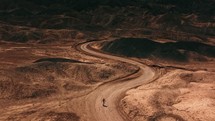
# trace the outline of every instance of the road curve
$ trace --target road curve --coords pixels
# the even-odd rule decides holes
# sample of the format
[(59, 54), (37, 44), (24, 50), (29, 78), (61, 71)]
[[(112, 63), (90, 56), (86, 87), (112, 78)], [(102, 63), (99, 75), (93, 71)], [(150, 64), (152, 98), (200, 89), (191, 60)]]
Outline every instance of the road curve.
[[(104, 58), (107, 58), (128, 63), (138, 66), (140, 69), (142, 74), (137, 78), (129, 80), (129, 81), (116, 82), (112, 82), (102, 85), (94, 91), (85, 97), (85, 110), (87, 110), (87, 113), (84, 120), (91, 121), (122, 121), (126, 120), (121, 114), (118, 109), (118, 104), (120, 99), (126, 91), (130, 89), (141, 85), (145, 83), (147, 83), (153, 80), (155, 76), (155, 72), (149, 67), (138, 62), (127, 58), (119, 57), (98, 52), (91, 49), (90, 50), (88, 46), (94, 42), (91, 42), (80, 45), (80, 49), (85, 52), (90, 54), (93, 55)], [(107, 103), (105, 104), (109, 107), (103, 107), (102, 104), (102, 99), (105, 98)]]

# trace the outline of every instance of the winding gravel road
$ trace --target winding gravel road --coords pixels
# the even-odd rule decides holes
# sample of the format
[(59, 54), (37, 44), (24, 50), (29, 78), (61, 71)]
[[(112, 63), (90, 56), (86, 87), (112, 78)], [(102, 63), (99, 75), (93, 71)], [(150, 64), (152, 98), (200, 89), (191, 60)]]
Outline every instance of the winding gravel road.
[[(155, 73), (151, 68), (136, 61), (126, 58), (109, 55), (95, 51), (92, 49), (90, 49), (89, 45), (93, 43), (91, 42), (89, 43), (81, 44), (80, 49), (83, 51), (92, 55), (94, 55), (103, 58), (107, 58), (132, 64), (138, 66), (140, 69), (141, 74), (139, 77), (125, 81), (120, 81), (107, 83), (103, 85), (102, 85), (94, 91), (85, 97), (85, 108), (87, 112), (87, 114), (85, 114), (85, 119), (83, 120), (92, 121), (122, 121), (127, 120), (118, 109), (118, 104), (121, 98), (122, 98), (126, 91), (132, 88), (148, 83), (154, 79), (155, 75)], [(106, 105), (109, 107), (103, 107), (102, 104), (102, 99), (105, 98), (106, 100)]]
[[(122, 99), (126, 91), (132, 88), (136, 87), (154, 80), (155, 72), (150, 68), (140, 63), (130, 59), (106, 54), (97, 51), (93, 49), (89, 46), (92, 42), (88, 43), (82, 44), (77, 47), (88, 54), (103, 58), (107, 58), (132, 64), (136, 65), (140, 68), (139, 72), (133, 75), (122, 78), (121, 79), (105, 83), (99, 86), (94, 90), (88, 94), (82, 96), (71, 98), (70, 95), (63, 94), (59, 97), (48, 100), (43, 100), (24, 102), (17, 103), (17, 105), (5, 106), (2, 105), (0, 111), (0, 121), (4, 121), (9, 120), (7, 119), (11, 117), (15, 120), (30, 121), (41, 121), (43, 118), (47, 119), (51, 118), (45, 114), (59, 110), (63, 112), (67, 112), (66, 114), (70, 112), (74, 112), (80, 117), (81, 117), (80, 121), (127, 121), (126, 117), (119, 111), (119, 106), (118, 106), (120, 99)], [(103, 107), (102, 102), (102, 98), (105, 98), (107, 107)], [(72, 119), (74, 117), (68, 117)]]

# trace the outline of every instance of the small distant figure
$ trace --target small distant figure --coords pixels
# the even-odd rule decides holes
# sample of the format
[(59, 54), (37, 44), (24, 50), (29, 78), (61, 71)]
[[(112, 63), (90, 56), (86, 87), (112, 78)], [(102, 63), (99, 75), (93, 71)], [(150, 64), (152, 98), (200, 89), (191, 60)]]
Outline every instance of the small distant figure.
[(106, 101), (103, 97), (102, 102), (103, 107), (109, 107), (105, 104), (106, 102)]

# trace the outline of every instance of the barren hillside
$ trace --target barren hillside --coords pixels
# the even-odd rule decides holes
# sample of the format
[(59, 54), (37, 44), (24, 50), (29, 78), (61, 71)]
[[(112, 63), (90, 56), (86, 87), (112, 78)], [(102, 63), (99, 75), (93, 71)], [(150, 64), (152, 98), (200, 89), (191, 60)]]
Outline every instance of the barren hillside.
[(146, 121), (150, 120), (169, 121), (173, 121), (177, 120), (182, 121), (194, 121), (198, 120), (203, 121), (213, 121), (215, 116), (214, 111), (215, 107), (214, 106), (215, 102), (214, 97), (214, 86), (215, 88), (214, 79), (214, 72), (210, 72), (200, 71), (192, 72), (180, 70), (175, 70), (170, 72), (169, 72), (159, 79), (154, 82), (129, 91), (126, 94), (125, 98), (121, 101), (120, 106), (121, 104), (122, 109), (129, 117), (133, 121)]
[(193, 42), (189, 40), (184, 40), (173, 42), (156, 42), (152, 40), (147, 39), (133, 38), (124, 38), (103, 44), (102, 50), (112, 53), (126, 56), (131, 57), (148, 58), (152, 59), (154, 58), (158, 59), (159, 58), (163, 60), (169, 60), (187, 62), (190, 60), (199, 61), (205, 61), (210, 60), (207, 58), (214, 58), (215, 56), (215, 47), (210, 45), (198, 42)]
[(0, 0), (0, 121), (121, 121), (125, 120), (138, 121), (211, 121), (215, 118), (214, 110), (215, 100), (214, 94), (215, 50), (215, 0), (87, 0)]

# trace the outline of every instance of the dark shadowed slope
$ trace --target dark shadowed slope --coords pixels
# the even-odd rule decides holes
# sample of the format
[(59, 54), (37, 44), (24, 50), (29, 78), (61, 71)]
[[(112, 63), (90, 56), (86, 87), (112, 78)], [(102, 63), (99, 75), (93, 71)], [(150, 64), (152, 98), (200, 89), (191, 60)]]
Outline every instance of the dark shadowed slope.
[(75, 60), (63, 58), (42, 58), (44, 59), (40, 59), (34, 62), (34, 63), (43, 62), (65, 62), (78, 63), (82, 63), (82, 62)]
[(102, 50), (112, 53), (131, 57), (150, 58), (154, 57), (162, 59), (168, 59), (178, 61), (186, 61), (189, 59), (189, 55), (190, 53), (194, 53), (199, 55), (211, 57), (215, 57), (215, 47), (206, 44), (195, 42), (189, 42), (185, 41), (173, 42), (161, 43), (153, 41), (148, 39), (132, 38), (123, 38), (118, 40), (107, 43), (103, 46)]

